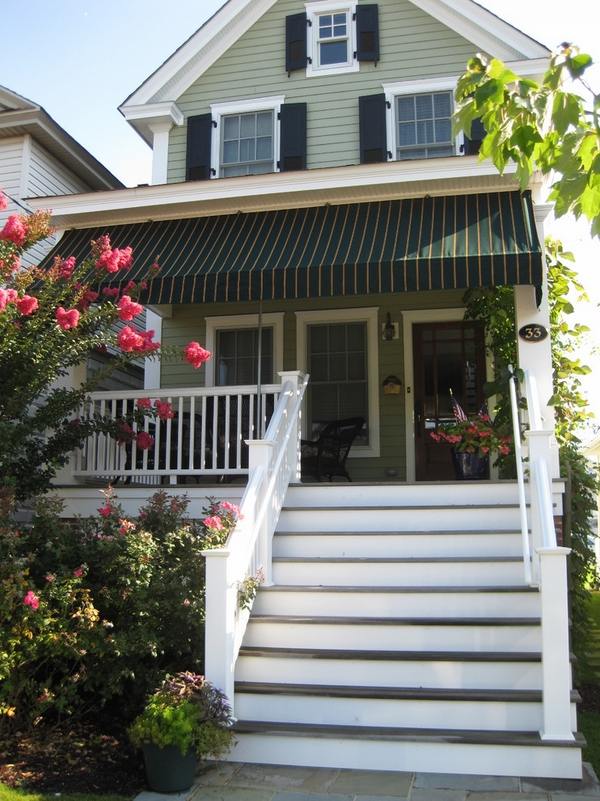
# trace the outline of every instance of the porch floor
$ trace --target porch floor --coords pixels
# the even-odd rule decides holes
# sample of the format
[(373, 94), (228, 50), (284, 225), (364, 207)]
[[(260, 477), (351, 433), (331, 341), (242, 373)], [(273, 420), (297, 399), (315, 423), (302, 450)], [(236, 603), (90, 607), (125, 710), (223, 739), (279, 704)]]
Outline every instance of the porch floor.
[(435, 773), (405, 773), (353, 770), (320, 769), (301, 767), (245, 764), (228, 762), (209, 765), (200, 772), (193, 789), (176, 795), (162, 795), (150, 792), (142, 792), (134, 801), (159, 801), (170, 798), (176, 801), (596, 801), (600, 798), (600, 785), (591, 765), (585, 762), (583, 780), (537, 779), (468, 775), (450, 775)]

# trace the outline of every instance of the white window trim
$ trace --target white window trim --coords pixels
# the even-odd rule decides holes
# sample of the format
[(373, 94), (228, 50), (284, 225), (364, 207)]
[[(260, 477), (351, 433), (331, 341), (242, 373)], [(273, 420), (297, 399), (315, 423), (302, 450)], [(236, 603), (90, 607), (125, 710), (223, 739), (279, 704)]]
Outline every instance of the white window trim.
[[(304, 3), (309, 24), (307, 26), (307, 52), (309, 59), (306, 69), (306, 77), (311, 77), (359, 72), (360, 64), (355, 56), (357, 49), (356, 24), (355, 18), (357, 2), (324, 2), (316, 1)], [(349, 43), (349, 59), (347, 64), (339, 64), (322, 67), (318, 66), (319, 57), (317, 41), (318, 25), (318, 17), (321, 13), (348, 11), (349, 21), (348, 39)]]
[[(388, 150), (392, 155), (391, 161), (399, 161), (397, 154), (398, 145), (397, 140), (396, 109), (396, 97), (403, 95), (412, 95), (424, 93), (432, 93), (451, 90), (454, 96), (458, 78), (450, 76), (437, 78), (428, 78), (402, 82), (386, 82), (382, 83), (387, 103), (386, 116), (386, 126)], [(464, 134), (461, 130), (455, 137), (455, 155), (462, 155), (464, 142)]]
[[(215, 387), (216, 348), (217, 340), (217, 332), (223, 330), (235, 330), (243, 328), (259, 328), (259, 314), (245, 315), (218, 316), (205, 318), (206, 326), (206, 333), (205, 340), (207, 350), (215, 354), (215, 358), (209, 360), (206, 364), (206, 387)], [(273, 376), (262, 376), (262, 384), (275, 384), (279, 383), (278, 373), (283, 370), (283, 348), (284, 312), (268, 313), (262, 315), (262, 322), (263, 328), (273, 328)]]
[[(445, 309), (432, 309), (401, 311), (403, 330), (404, 366), (405, 407), (406, 445), (406, 482), (416, 482), (415, 424), (414, 413), (414, 363), (413, 340), (413, 325), (420, 323), (465, 322), (465, 308), (449, 308)], [(486, 341), (486, 381), (493, 381), (493, 357)], [(492, 477), (497, 477), (497, 473), (492, 472)]]
[[(378, 457), (380, 453), (379, 369), (378, 307), (331, 309), (316, 311), (304, 311), (296, 312), (296, 321), (297, 369), (307, 372), (307, 328), (309, 324), (348, 322), (365, 322), (367, 326), (367, 372), (368, 378), (369, 436), (370, 442), (368, 446), (353, 445), (351, 452), (351, 458), (361, 457), (366, 458)], [(302, 434), (306, 439), (308, 434), (306, 414), (302, 422)]]
[(220, 173), (222, 117), (224, 116), (251, 112), (274, 111), (273, 162), (273, 172), (279, 172), (278, 164), (280, 151), (280, 122), (278, 118), (282, 105), (285, 101), (285, 96), (270, 96), (265, 97), (215, 103), (210, 105), (211, 113), (213, 122), (216, 126), (211, 141), (211, 178), (221, 178)]

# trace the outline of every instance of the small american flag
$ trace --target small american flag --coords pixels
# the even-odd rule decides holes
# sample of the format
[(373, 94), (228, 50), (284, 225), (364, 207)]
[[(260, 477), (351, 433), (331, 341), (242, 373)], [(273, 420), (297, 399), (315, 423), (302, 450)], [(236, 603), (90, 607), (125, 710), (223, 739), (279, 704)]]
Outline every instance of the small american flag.
[(454, 416), (458, 422), (467, 422), (468, 418), (459, 402), (456, 399), (453, 394), (450, 388), (450, 399)]

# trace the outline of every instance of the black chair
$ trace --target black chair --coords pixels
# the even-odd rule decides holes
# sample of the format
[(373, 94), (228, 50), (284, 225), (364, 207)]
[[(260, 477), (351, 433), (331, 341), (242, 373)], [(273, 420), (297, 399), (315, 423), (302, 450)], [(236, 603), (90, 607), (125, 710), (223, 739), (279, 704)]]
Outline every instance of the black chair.
[(301, 460), (302, 474), (313, 476), (320, 482), (323, 477), (328, 477), (331, 483), (334, 476), (340, 476), (346, 478), (350, 483), (352, 479), (346, 469), (345, 464), (352, 445), (355, 439), (364, 427), (365, 419), (361, 417), (333, 421), (325, 425), (315, 441), (301, 440)]

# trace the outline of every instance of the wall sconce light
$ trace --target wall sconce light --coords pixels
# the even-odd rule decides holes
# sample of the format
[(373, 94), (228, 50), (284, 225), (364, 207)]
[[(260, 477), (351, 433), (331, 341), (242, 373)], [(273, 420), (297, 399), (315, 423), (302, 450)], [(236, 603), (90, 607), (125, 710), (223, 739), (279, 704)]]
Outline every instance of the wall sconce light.
[(395, 340), (399, 338), (399, 322), (392, 322), (390, 313), (388, 311), (386, 318), (386, 322), (382, 326), (382, 337), (383, 341), (391, 341)]

